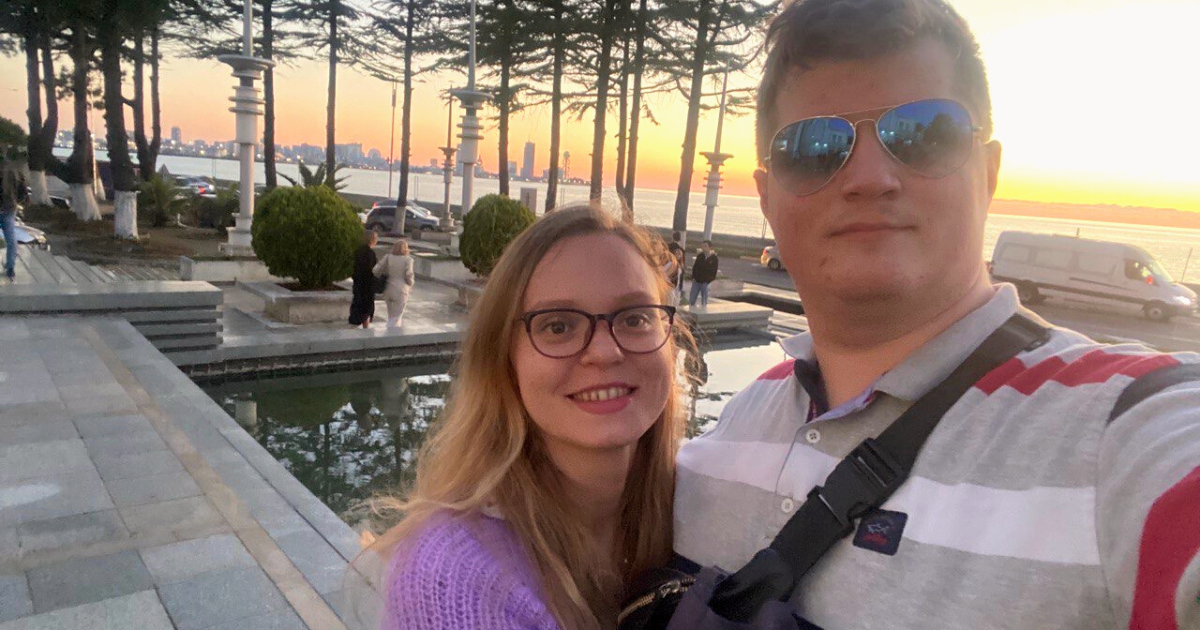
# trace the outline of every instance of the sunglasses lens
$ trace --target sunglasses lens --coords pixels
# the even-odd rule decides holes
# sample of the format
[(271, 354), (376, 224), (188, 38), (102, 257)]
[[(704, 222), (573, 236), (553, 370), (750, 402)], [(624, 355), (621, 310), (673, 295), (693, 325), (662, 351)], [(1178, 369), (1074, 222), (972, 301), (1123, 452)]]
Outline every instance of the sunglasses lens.
[(955, 101), (943, 99), (932, 99), (901, 105), (885, 113), (877, 122), (877, 130), (881, 143), (897, 160), (927, 177), (943, 177), (955, 171), (965, 163), (973, 144), (973, 125), (969, 114), (963, 106)]
[(771, 172), (784, 188), (797, 195), (809, 194), (815, 192), (831, 179), (847, 160), (854, 140), (854, 128), (844, 119), (833, 117), (816, 117), (795, 122), (781, 129), (773, 139), (769, 155)]

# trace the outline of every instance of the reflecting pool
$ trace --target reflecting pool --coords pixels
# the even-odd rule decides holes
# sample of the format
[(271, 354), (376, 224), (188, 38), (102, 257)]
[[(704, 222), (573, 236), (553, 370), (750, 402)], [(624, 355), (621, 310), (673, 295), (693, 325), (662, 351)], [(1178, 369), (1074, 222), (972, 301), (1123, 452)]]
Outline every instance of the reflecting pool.
[[(415, 457), (427, 430), (442, 410), (450, 382), (449, 363), (431, 364), (201, 384), (202, 388), (300, 481), (333, 510), (354, 526), (361, 515), (348, 513), (350, 507), (375, 494), (395, 492), (413, 481)], [(766, 337), (745, 335), (723, 335), (703, 343), (698, 384), (693, 387), (688, 400), (690, 415), (687, 435), (693, 436), (711, 429), (728, 398), (785, 357), (778, 345)]]

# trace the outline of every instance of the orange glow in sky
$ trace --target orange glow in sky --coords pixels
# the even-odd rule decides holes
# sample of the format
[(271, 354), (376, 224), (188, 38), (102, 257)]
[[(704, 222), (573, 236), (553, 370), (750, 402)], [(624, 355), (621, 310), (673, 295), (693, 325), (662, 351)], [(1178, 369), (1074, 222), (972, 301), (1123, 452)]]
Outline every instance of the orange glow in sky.
[[(958, 0), (954, 4), (973, 26), (987, 64), (994, 106), (995, 136), (1005, 145), (999, 197), (1040, 201), (1161, 207), (1200, 211), (1200, 126), (1195, 123), (1200, 97), (1200, 84), (1195, 79), (1200, 50), (1194, 27), (1200, 23), (1200, 4), (1192, 0)], [(225, 140), (233, 137), (233, 115), (227, 111), (234, 81), (225, 66), (214, 60), (167, 60), (162, 71), (164, 136), (177, 124), (185, 139)], [(276, 69), (277, 144), (325, 144), (326, 67), (320, 59)], [(337, 143), (360, 142), (387, 155), (390, 118), (390, 85), (342, 66), (338, 72)], [(659, 125), (642, 120), (637, 186), (674, 190), (678, 179), (686, 104), (680, 97), (658, 95), (649, 100)], [(444, 75), (427, 78), (414, 89), (412, 163), (425, 164), (437, 156), (446, 136), (446, 103), (437, 95), (447, 87), (462, 85), (462, 76)], [(726, 119), (722, 150), (734, 155), (724, 168), (726, 192), (753, 196), (753, 115)], [(517, 112), (511, 121), (509, 159), (519, 163), (526, 140), (537, 143), (535, 173), (548, 166), (549, 106)], [(24, 64), (20, 57), (0, 59), (0, 114), (25, 125)], [(584, 120), (564, 119), (563, 150), (572, 153), (571, 175), (587, 177), (590, 166), (592, 113)], [(616, 102), (610, 103), (605, 187), (613, 185), (615, 175)], [(488, 118), (480, 153), (488, 170), (497, 170), (496, 121)], [(716, 121), (715, 106), (701, 120), (697, 151), (712, 150)], [(706, 163), (697, 156), (692, 189), (701, 190)], [(731, 87), (753, 87), (758, 77), (731, 77)], [(70, 104), (61, 104), (62, 129), (71, 125)], [(396, 141), (398, 152), (400, 115), (398, 110)]]

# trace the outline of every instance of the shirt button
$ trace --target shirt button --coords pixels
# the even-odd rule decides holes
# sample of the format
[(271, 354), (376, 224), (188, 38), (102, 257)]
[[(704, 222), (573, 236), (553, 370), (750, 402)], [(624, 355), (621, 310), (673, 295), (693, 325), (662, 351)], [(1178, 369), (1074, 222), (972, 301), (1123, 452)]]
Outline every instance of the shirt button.
[(787, 513), (791, 513), (795, 508), (795, 504), (792, 498), (784, 498), (781, 504), (781, 508), (783, 512)]
[(821, 438), (820, 431), (814, 428), (807, 430), (805, 437), (806, 441), (810, 444), (815, 444), (819, 442)]

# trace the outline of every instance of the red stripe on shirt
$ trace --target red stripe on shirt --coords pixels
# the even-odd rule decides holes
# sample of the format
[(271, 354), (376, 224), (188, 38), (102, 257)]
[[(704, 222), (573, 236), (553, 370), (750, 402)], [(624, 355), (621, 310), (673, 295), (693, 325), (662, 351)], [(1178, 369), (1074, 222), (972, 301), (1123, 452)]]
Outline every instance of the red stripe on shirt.
[(1175, 608), (1176, 594), (1185, 569), (1200, 551), (1200, 527), (1196, 527), (1196, 515), (1200, 513), (1200, 466), (1159, 497), (1152, 505), (1145, 522), (1140, 543), (1138, 569), (1129, 629), (1134, 630), (1178, 630)]
[(1136, 355), (1105, 352), (1101, 350), (1094, 350), (1068, 363), (1055, 356), (1027, 368), (1017, 359), (1012, 359), (994, 370), (977, 383), (976, 387), (989, 395), (1004, 386), (1008, 386), (1025, 395), (1029, 395), (1051, 380), (1068, 387), (1104, 383), (1117, 374), (1136, 378), (1156, 370), (1178, 364), (1178, 360), (1167, 354)]
[(760, 375), (757, 380), (781, 380), (791, 377), (793, 373), (795, 360), (790, 359), (775, 366)]

